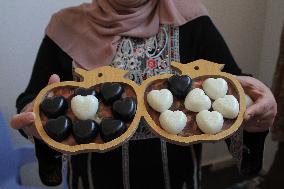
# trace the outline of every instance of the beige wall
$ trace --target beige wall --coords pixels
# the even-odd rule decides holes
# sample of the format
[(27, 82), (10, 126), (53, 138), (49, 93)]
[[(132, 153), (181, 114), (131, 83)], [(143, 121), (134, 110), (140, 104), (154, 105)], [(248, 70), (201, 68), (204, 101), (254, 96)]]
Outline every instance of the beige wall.
[(262, 44), (262, 48), (259, 68), (259, 72), (258, 77), (269, 86), (271, 85), (275, 67), (275, 65), (277, 61), (279, 49), (280, 39), (280, 35), (282, 27), (284, 23), (284, 0), (267, 0), (267, 7), (265, 23), (265, 27)]
[[(203, 0), (209, 11), (210, 15), (222, 34), (230, 48), (237, 62), (243, 70), (244, 72), (253, 74), (270, 87), (278, 54), (279, 46), (280, 32), (284, 17), (284, 0), (217, 0)], [(203, 163), (205, 164), (230, 158), (228, 152), (224, 143), (218, 143), (216, 144), (206, 144), (204, 147), (204, 152)], [(272, 162), (276, 146), (268, 137), (266, 143), (264, 168), (267, 170)]]
[(207, 7), (210, 15), (224, 37), (230, 48), (237, 62), (243, 70), (243, 71), (248, 73), (257, 74), (258, 70), (260, 54), (262, 43), (262, 38), (264, 29), (264, 25), (266, 6), (266, 0), (202, 0)]

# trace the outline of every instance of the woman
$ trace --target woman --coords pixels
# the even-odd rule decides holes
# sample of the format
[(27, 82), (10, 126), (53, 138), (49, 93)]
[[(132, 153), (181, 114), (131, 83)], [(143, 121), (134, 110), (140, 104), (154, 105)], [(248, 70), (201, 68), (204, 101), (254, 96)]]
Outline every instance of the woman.
[[(224, 71), (237, 75), (242, 75), (241, 71), (235, 62), (223, 39), (208, 16), (206, 10), (198, 0), (99, 0), (93, 3), (65, 9), (53, 16), (48, 26), (36, 60), (30, 82), (25, 92), (20, 95), (17, 101), (18, 114), (11, 121), (12, 128), (23, 129), (25, 135), (34, 136), (41, 178), (44, 183), (51, 185), (60, 184), (60, 173), (61, 158), (55, 158), (59, 155), (40, 141), (33, 125), (34, 115), (31, 111), (34, 97), (46, 84), (56, 82), (73, 79), (72, 68), (79, 66), (88, 70), (104, 65), (108, 65), (129, 70), (129, 78), (140, 84), (143, 79), (154, 75), (171, 72), (170, 61), (176, 61), (187, 63), (199, 59), (206, 59), (211, 61), (225, 64)], [(176, 189), (184, 187), (191, 188), (200, 188), (200, 174), (201, 144), (185, 147), (175, 145), (164, 142), (149, 131), (142, 119), (135, 135), (129, 142), (114, 150), (103, 154), (93, 153), (76, 155), (69, 158), (68, 176), (71, 188), (117, 188), (171, 188)], [(256, 142), (261, 145), (252, 148), (250, 154), (246, 151), (242, 152), (242, 135), (237, 135), (227, 141), (234, 155), (240, 159), (241, 171), (245, 174), (254, 174), (260, 170), (262, 158), (262, 146), (268, 129), (272, 123), (276, 112), (276, 105), (273, 96), (268, 88), (258, 80), (244, 76), (237, 77), (247, 92), (256, 103), (246, 111), (246, 124), (244, 138), (244, 143), (249, 147)], [(46, 166), (46, 162), (53, 162), (52, 166)]]

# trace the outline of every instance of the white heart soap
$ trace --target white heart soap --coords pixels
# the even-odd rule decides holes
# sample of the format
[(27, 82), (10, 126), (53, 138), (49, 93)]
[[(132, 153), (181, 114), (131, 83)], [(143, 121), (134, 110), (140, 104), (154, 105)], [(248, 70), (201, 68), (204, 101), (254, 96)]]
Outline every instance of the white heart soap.
[(173, 96), (171, 92), (167, 89), (162, 89), (160, 90), (153, 90), (148, 93), (147, 98), (148, 104), (155, 110), (161, 113), (169, 109), (171, 106), (173, 102)]
[(76, 117), (81, 120), (94, 119), (94, 117), (98, 109), (98, 105), (99, 105), (98, 99), (94, 96), (93, 95), (89, 95), (85, 96), (78, 95), (74, 97), (73, 97), (71, 101), (71, 108)]
[(198, 88), (194, 88), (196, 89), (191, 90), (186, 97), (184, 102), (185, 108), (191, 111), (195, 112), (199, 112), (203, 110), (209, 110), (211, 107), (211, 102), (210, 98), (206, 95), (205, 94), (203, 90)]
[(206, 134), (215, 134), (221, 131), (224, 121), (223, 117), (219, 112), (213, 111), (211, 112), (207, 110), (203, 110), (196, 115), (196, 120), (197, 124), (201, 131), (202, 131)]
[(187, 121), (187, 118), (185, 114), (181, 111), (175, 111), (175, 112), (168, 110), (166, 110), (160, 115), (159, 120), (160, 123), (162, 128), (168, 132), (168, 133), (173, 134), (178, 134), (183, 130), (186, 125)]
[(222, 78), (216, 78), (218, 79), (213, 78), (209, 78), (205, 80), (202, 85), (203, 89), (208, 96), (212, 99), (215, 100), (219, 98), (224, 97), (227, 93), (228, 89), (228, 85), (226, 81)]
[(232, 95), (226, 95), (225, 97), (217, 99), (213, 104), (212, 106), (214, 110), (220, 112), (223, 116), (224, 117), (229, 119), (233, 119), (237, 117), (239, 112), (239, 104), (236, 98)]
[(247, 108), (254, 104), (253, 99), (252, 101), (251, 97), (246, 94), (245, 94), (246, 108)]

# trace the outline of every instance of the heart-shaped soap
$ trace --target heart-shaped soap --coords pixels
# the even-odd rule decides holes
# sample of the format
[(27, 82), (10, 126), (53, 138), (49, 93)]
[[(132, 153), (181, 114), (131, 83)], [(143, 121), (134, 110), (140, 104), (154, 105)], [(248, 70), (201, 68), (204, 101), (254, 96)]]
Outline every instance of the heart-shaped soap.
[(225, 97), (217, 99), (213, 104), (212, 106), (214, 110), (220, 112), (223, 116), (224, 117), (229, 119), (233, 119), (237, 117), (239, 112), (239, 104), (237, 99), (232, 95), (226, 95)]
[(250, 96), (249, 97), (246, 93), (245, 95), (246, 107), (247, 108), (253, 105), (254, 103)]
[(47, 97), (41, 102), (40, 106), (40, 110), (49, 118), (56, 118), (61, 115), (65, 114), (68, 108), (68, 104), (64, 97), (62, 96), (54, 96), (52, 97)]
[(175, 96), (179, 98), (183, 98), (187, 95), (191, 88), (192, 82), (191, 78), (188, 76), (184, 75), (178, 76), (180, 75), (173, 75), (168, 79), (169, 89), (172, 93)]
[(93, 141), (95, 138), (98, 132), (98, 126), (96, 122), (92, 120), (82, 120), (84, 121), (79, 121), (74, 124), (73, 124), (72, 128), (72, 132), (75, 139), (78, 144), (87, 144)]
[(82, 96), (86, 96), (91, 95), (96, 96), (97, 92), (96, 94), (96, 91), (94, 87), (88, 88), (84, 88), (80, 87), (74, 90), (74, 96), (80, 95)]
[(228, 89), (228, 85), (226, 81), (222, 78), (216, 78), (218, 79), (213, 78), (209, 78), (205, 80), (202, 85), (203, 89), (205, 92), (211, 99), (216, 100), (216, 99), (224, 97), (227, 93)]
[(71, 108), (76, 117), (81, 120), (93, 119), (98, 109), (98, 104), (99, 106), (98, 100), (95, 96), (91, 95), (84, 96), (78, 95), (74, 97), (73, 97), (71, 101)]
[(213, 111), (211, 112), (207, 110), (203, 110), (196, 115), (196, 120), (197, 124), (201, 131), (202, 131), (206, 134), (215, 134), (221, 131), (224, 121), (223, 117), (219, 112)]
[(185, 108), (193, 112), (199, 112), (203, 110), (209, 110), (211, 107), (211, 102), (210, 98), (206, 95), (202, 89), (196, 88), (192, 90), (191, 90), (186, 97), (184, 102)]
[(169, 109), (171, 106), (173, 102), (173, 96), (171, 92), (167, 89), (162, 89), (160, 90), (153, 90), (148, 93), (147, 97), (147, 101), (150, 106), (155, 110), (159, 112), (163, 112)]
[(108, 82), (107, 83), (103, 83), (100, 87), (100, 94), (104, 103), (107, 104), (111, 104), (115, 101), (121, 98), (122, 95), (124, 91), (124, 89), (122, 85), (118, 83), (114, 83)]
[(123, 121), (111, 118), (104, 118), (101, 123), (100, 126), (100, 130), (101, 138), (102, 138), (104, 142), (108, 142), (122, 135), (127, 129), (127, 128)]
[(71, 132), (71, 130), (72, 122), (70, 118), (66, 116), (59, 116), (58, 118), (54, 119), (49, 119), (45, 125), (43, 127), (48, 136), (49, 136), (56, 141), (59, 142), (63, 141), (66, 137), (68, 137)]
[(115, 101), (113, 104), (112, 109), (113, 112), (115, 117), (122, 120), (126, 121), (131, 120), (134, 116), (136, 112), (136, 103), (133, 97), (127, 97), (127, 98)]
[(172, 134), (178, 134), (183, 130), (186, 125), (187, 121), (187, 118), (185, 114), (181, 111), (173, 111), (167, 110), (160, 114), (159, 121), (161, 125), (161, 127), (169, 133)]

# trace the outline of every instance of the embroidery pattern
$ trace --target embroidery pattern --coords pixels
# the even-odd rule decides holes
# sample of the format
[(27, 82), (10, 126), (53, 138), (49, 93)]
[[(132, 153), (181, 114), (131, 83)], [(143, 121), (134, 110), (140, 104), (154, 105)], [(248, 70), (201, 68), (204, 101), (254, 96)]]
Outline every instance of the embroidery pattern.
[[(157, 75), (169, 73), (173, 73), (170, 66), (171, 61), (180, 61), (179, 52), (179, 28), (177, 27), (165, 25), (161, 25), (158, 34), (147, 39), (137, 38), (123, 37), (119, 42), (117, 46), (117, 52), (110, 66), (126, 70), (129, 70), (127, 77), (132, 80), (139, 84), (144, 80), (150, 77)], [(142, 119), (139, 124), (138, 128), (135, 134), (132, 138), (132, 140), (138, 140), (152, 138), (157, 138), (148, 128), (144, 119)]]

